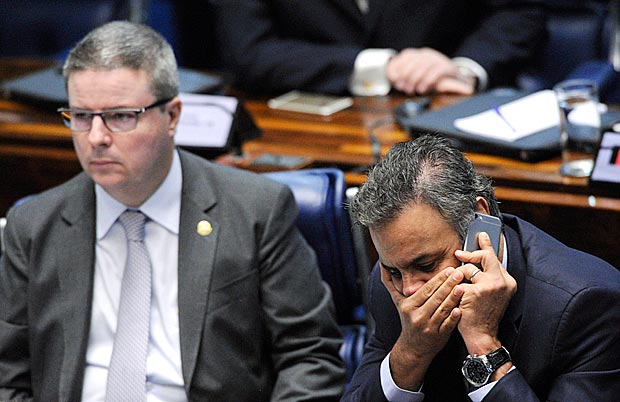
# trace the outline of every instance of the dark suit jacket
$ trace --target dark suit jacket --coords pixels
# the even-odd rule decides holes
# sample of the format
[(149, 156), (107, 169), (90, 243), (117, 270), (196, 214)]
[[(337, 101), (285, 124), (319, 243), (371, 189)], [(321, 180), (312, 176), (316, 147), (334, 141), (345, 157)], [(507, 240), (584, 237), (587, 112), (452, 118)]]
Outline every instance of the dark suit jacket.
[[(501, 402), (560, 401), (615, 402), (620, 394), (620, 272), (600, 259), (565, 246), (530, 224), (510, 215), (504, 215), (505, 230), (508, 252), (508, 270), (517, 282), (517, 292), (512, 299), (500, 324), (499, 339), (511, 354), (516, 368), (498, 382), (484, 400)], [(376, 322), (376, 331), (368, 343), (361, 363), (352, 380), (344, 401), (381, 401), (385, 399), (381, 390), (379, 368), (382, 360), (391, 349), (401, 331), (399, 316), (386, 289), (380, 281), (380, 273), (375, 266), (370, 287), (370, 307)], [(432, 364), (424, 381), (425, 402), (432, 401), (442, 402), (469, 401), (460, 370), (465, 351), (459, 354), (458, 342), (452, 339)]]
[(357, 53), (366, 48), (392, 48), (398, 51), (408, 47), (431, 47), (451, 57), (462, 56), (475, 60), (488, 72), (491, 86), (513, 84), (516, 72), (520, 70), (544, 35), (544, 14), (535, 0), (369, 0), (369, 14), (363, 15), (353, 0), (209, 0), (213, 9), (216, 40), (221, 60), (234, 74), (239, 85), (254, 91), (280, 92), (292, 89), (302, 89), (320, 92), (342, 93), (347, 91), (349, 79)]
[[(181, 150), (183, 178), (179, 241), (179, 316), (182, 368), (186, 391), (190, 400), (234, 401), (303, 400), (339, 398), (344, 380), (344, 370), (338, 354), (341, 341), (334, 319), (330, 293), (321, 281), (314, 255), (295, 227), (296, 205), (288, 188), (256, 175), (212, 164)], [(95, 206), (94, 183), (83, 173), (63, 185), (42, 194), (9, 212), (6, 233), (7, 247), (0, 264), (0, 401), (22, 395), (45, 401), (78, 401), (81, 395), (91, 312), (95, 250)], [(197, 222), (207, 219), (212, 224), (213, 232), (204, 238), (196, 233)]]

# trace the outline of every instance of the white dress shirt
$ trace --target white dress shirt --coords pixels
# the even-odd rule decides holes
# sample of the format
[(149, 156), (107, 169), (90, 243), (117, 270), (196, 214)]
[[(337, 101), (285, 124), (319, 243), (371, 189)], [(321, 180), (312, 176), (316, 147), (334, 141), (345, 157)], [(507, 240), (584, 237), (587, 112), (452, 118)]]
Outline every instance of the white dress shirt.
[[(383, 392), (387, 400), (391, 402), (421, 402), (424, 398), (424, 394), (421, 389), (417, 392), (403, 389), (397, 386), (392, 378), (389, 363), (390, 353), (384, 358), (380, 367), (380, 376)], [(491, 390), (498, 381), (488, 383), (484, 386), (469, 393), (468, 395), (472, 402), (481, 402), (483, 399)], [(507, 267), (508, 254), (506, 245), (505, 238), (502, 238), (503, 246), (502, 267)], [(516, 368), (513, 366), (509, 371), (509, 372)]]
[[(178, 308), (178, 241), (182, 183), (182, 174), (179, 156), (175, 150), (172, 166), (165, 180), (151, 197), (139, 209), (148, 217), (145, 229), (145, 243), (151, 261), (152, 271), (151, 321), (147, 363), (147, 376), (146, 389), (148, 402), (164, 401), (171, 402), (187, 400), (181, 366)], [(126, 235), (122, 226), (117, 219), (127, 207), (115, 200), (96, 184), (96, 243), (94, 289), (91, 316), (91, 324), (86, 357), (86, 366), (82, 396), (83, 401), (104, 401), (108, 369), (114, 344), (122, 278), (127, 255)]]

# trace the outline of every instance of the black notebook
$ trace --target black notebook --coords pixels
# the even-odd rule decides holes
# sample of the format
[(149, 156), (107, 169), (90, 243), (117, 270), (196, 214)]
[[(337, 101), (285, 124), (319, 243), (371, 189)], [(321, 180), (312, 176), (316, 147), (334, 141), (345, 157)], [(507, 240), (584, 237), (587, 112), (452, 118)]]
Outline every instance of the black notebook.
[(486, 153), (499, 155), (527, 161), (535, 161), (547, 158), (559, 154), (560, 147), (559, 140), (559, 129), (557, 125), (513, 141), (491, 138), (466, 132), (455, 127), (454, 123), (456, 119), (471, 116), (513, 101), (529, 94), (515, 89), (496, 89), (472, 96), (452, 105), (411, 116), (406, 114), (399, 106), (394, 110), (395, 117), (399, 124), (414, 137), (424, 133), (435, 133), (443, 135), (451, 139), (463, 151)]
[[(559, 155), (560, 150), (559, 137), (559, 124), (533, 133), (513, 141), (504, 140), (482, 136), (463, 131), (454, 126), (455, 120), (478, 114), (524, 97), (531, 94), (516, 89), (508, 88), (492, 90), (466, 98), (458, 103), (440, 109), (424, 112), (406, 107), (406, 102), (394, 108), (394, 115), (399, 124), (413, 137), (426, 133), (434, 133), (443, 135), (451, 139), (459, 149), (465, 151), (492, 154), (533, 162)], [(601, 115), (601, 132), (609, 131), (612, 126), (620, 121), (620, 111), (612, 110)]]

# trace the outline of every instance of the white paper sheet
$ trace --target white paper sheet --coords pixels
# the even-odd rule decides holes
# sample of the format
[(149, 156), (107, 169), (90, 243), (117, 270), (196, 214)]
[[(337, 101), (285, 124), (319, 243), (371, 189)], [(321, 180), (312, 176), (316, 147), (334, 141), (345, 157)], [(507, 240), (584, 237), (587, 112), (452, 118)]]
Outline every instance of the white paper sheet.
[(182, 109), (181, 116), (175, 137), (176, 145), (212, 148), (222, 148), (226, 146), (230, 133), (231, 127), (238, 102), (237, 98), (224, 96), (181, 93), (180, 98), (182, 102)]
[(557, 102), (553, 90), (543, 90), (483, 112), (464, 118), (456, 119), (454, 123), (455, 127), (466, 132), (486, 137), (512, 142), (529, 135), (559, 125), (560, 114)]

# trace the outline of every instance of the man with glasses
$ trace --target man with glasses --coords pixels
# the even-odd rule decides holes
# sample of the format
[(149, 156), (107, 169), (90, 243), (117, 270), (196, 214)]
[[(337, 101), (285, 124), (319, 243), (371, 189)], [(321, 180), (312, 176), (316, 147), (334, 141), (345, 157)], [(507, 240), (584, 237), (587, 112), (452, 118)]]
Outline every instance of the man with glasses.
[(296, 401), (337, 399), (342, 391), (345, 370), (338, 354), (341, 341), (333, 315), (329, 289), (321, 281), (314, 255), (295, 227), (296, 209), (292, 194), (283, 186), (253, 174), (215, 165), (174, 147), (174, 136), (181, 112), (176, 62), (171, 48), (160, 35), (144, 25), (113, 21), (93, 31), (74, 47), (63, 67), (70, 105), (58, 111), (72, 132), (75, 149), (84, 172), (62, 185), (41, 194), (8, 212), (5, 252), (0, 263), (0, 400), (32, 398), (47, 401), (176, 401), (199, 400), (224, 401)]

